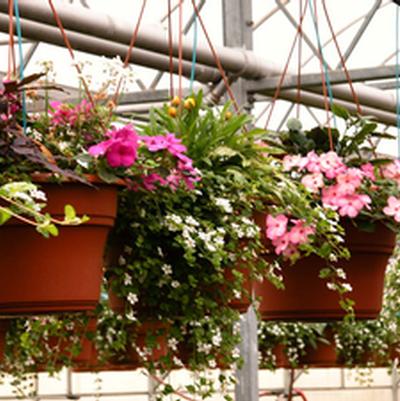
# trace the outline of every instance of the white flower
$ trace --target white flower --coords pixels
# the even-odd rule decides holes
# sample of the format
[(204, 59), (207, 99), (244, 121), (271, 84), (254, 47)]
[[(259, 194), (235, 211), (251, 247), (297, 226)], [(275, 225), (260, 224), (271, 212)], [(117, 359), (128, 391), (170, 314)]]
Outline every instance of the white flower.
[(164, 273), (164, 274), (169, 275), (173, 274), (172, 273), (172, 266), (168, 264), (163, 264), (165, 265), (161, 265), (163, 266), (161, 267)]
[(178, 215), (174, 214), (170, 214), (165, 217), (165, 221), (167, 228), (171, 231), (177, 231), (181, 229), (180, 225), (183, 223), (183, 222), (182, 218)]
[(336, 273), (337, 277), (342, 279), (346, 279), (346, 274), (344, 270), (340, 268), (338, 268), (337, 270), (336, 268)]
[(346, 283), (342, 284), (342, 286), (343, 290), (347, 292), (351, 292), (352, 291), (352, 287), (349, 283)]
[(126, 260), (121, 254), (118, 259), (118, 264), (121, 266), (126, 265)]
[(137, 294), (131, 293), (129, 293), (127, 297), (128, 302), (132, 305), (133, 305), (138, 302), (138, 298)]
[(197, 227), (201, 224), (191, 216), (187, 216), (185, 219), (185, 223), (188, 225), (192, 226)]
[(216, 333), (212, 338), (212, 342), (214, 346), (219, 347), (222, 341), (222, 337), (220, 332)]
[(174, 288), (176, 288), (180, 287), (180, 283), (178, 281), (174, 280), (171, 282), (171, 286)]
[(232, 213), (233, 211), (233, 209), (229, 200), (230, 199), (222, 198), (215, 198), (214, 201), (215, 205), (220, 207), (227, 213)]
[(127, 286), (132, 284), (132, 280), (131, 276), (127, 273), (125, 273), (124, 276), (124, 285), (126, 285)]
[(30, 193), (31, 197), (36, 198), (34, 199), (46, 201), (47, 199), (45, 192), (42, 191), (35, 188), (34, 188), (30, 190)]
[(131, 321), (136, 321), (137, 319), (133, 311), (129, 311), (131, 312), (126, 313), (126, 318)]
[(133, 250), (133, 248), (127, 245), (125, 245), (124, 248), (124, 253), (129, 254), (127, 255), (131, 255)]

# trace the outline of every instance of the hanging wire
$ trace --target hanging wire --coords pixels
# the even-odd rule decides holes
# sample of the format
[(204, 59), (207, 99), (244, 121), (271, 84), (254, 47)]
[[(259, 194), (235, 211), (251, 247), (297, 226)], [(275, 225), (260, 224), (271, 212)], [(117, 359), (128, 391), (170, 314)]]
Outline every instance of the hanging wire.
[(192, 62), (190, 80), (190, 94), (192, 91), (195, 78), (196, 69), (197, 55), (198, 35), (198, 26), (197, 15), (198, 14), (194, 13), (193, 32), (193, 43)]
[[(318, 46), (321, 69), (324, 97), (326, 99), (326, 90), (328, 92), (330, 103), (331, 108), (333, 104), (333, 98), (332, 87), (331, 87), (327, 64), (323, 54), (323, 50), (318, 26), (317, 15), (316, 2), (314, 3), (315, 7), (315, 11), (311, 0), (309, 0), (310, 10), (315, 30), (317, 41)], [(331, 128), (328, 124), (328, 132), (330, 147), (333, 151), (333, 142)], [(334, 114), (333, 116), (334, 124), (335, 128), (337, 127), (336, 118)], [(325, 107), (329, 118), (329, 107), (326, 103)]]
[(170, 97), (173, 98), (174, 96), (174, 87), (173, 66), (173, 56), (172, 35), (172, 9), (171, 0), (168, 0), (168, 36), (169, 58), (169, 65), (170, 87)]
[(399, 61), (400, 42), (399, 44), (400, 39), (399, 37), (400, 31), (399, 27), (400, 19), (400, 6), (397, 6), (396, 9), (396, 107), (397, 125), (398, 147), (397, 152), (398, 150), (398, 158), (400, 158), (400, 86), (400, 65)]
[(9, 81), (14, 73), (15, 76), (16, 70), (15, 56), (14, 47), (14, 36), (13, 15), (13, 0), (9, 0), (8, 4), (9, 24), (9, 37), (8, 58), (8, 65), (7, 78)]
[(179, 2), (179, 23), (178, 50), (178, 66), (179, 86), (179, 90), (178, 92), (179, 98), (182, 98), (182, 87), (183, 65), (183, 1), (181, 0)]
[(302, 26), (303, 21), (306, 14), (308, 2), (304, 3), (304, 8), (300, 17), (300, 21), (297, 27), (297, 31), (292, 44), (285, 66), (281, 75), (271, 103), (272, 105), (269, 112), (265, 125), (265, 129), (267, 129), (271, 120), (275, 104), (278, 98), (281, 91), (282, 86), (287, 73), (290, 62), (295, 49), (296, 43), (299, 37)]
[[(24, 58), (22, 42), (22, 31), (21, 27), (18, 0), (14, 0), (14, 9), (16, 21), (16, 28), (18, 39), (18, 46), (20, 63), (19, 64), (19, 72), (21, 82), (24, 78)], [(23, 126), (24, 134), (26, 133), (27, 123), (27, 115), (26, 100), (26, 96), (25, 91), (22, 91), (22, 110)]]
[(322, 0), (322, 4), (324, 9), (326, 19), (332, 35), (332, 39), (334, 43), (338, 53), (340, 60), (342, 66), (349, 84), (352, 93), (353, 99), (356, 104), (357, 108), (357, 112), (361, 115), (362, 113), (362, 109), (356, 92), (348, 70), (346, 65), (346, 61), (340, 49), (337, 39), (328, 11), (325, 0)]

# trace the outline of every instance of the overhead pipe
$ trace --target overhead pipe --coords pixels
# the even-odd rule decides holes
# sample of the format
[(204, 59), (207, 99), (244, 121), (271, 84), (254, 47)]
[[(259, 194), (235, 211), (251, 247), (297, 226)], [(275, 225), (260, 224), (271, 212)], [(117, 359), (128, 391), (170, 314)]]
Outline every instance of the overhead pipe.
[[(132, 22), (119, 18), (114, 18), (104, 13), (64, 3), (56, 2), (56, 8), (65, 29), (127, 45), (130, 43), (134, 26)], [(223, 67), (227, 71), (248, 79), (256, 79), (273, 74), (279, 74), (282, 68), (259, 57), (253, 52), (242, 49), (235, 49), (227, 47), (215, 47)], [(135, 43), (135, 47), (163, 54), (168, 54), (170, 45), (167, 32), (147, 26), (141, 25)], [(56, 25), (52, 11), (46, 1), (18, 0), (19, 8), (21, 17), (27, 19), (51, 25)], [(212, 67), (216, 67), (216, 62), (213, 53), (206, 44), (199, 43), (197, 50), (197, 62)], [(182, 55), (184, 60), (191, 60), (193, 49), (191, 40), (183, 37), (182, 44)], [(8, 0), (0, 0), (0, 12), (8, 14)], [(172, 53), (176, 58), (179, 54), (179, 48), (177, 40), (172, 42)]]
[[(110, 57), (120, 56), (124, 60), (128, 51), (128, 46), (74, 32), (66, 31), (67, 36), (75, 50)], [(57, 27), (55, 27), (37, 22), (24, 19), (20, 19), (22, 30), (24, 36), (37, 41), (45, 42), (64, 47), (65, 43)], [(135, 47), (132, 51), (130, 61), (132, 63), (148, 67), (165, 71), (169, 71), (170, 65), (169, 57), (149, 51), (141, 49)], [(206, 83), (219, 81), (221, 77), (217, 69), (199, 64), (196, 67), (196, 78), (199, 82)], [(8, 32), (9, 16), (1, 13), (0, 14), (0, 31), (4, 32)], [(191, 74), (192, 63), (187, 61), (182, 61), (182, 74), (189, 78)], [(173, 58), (172, 62), (173, 72), (178, 74), (179, 68), (177, 59)]]

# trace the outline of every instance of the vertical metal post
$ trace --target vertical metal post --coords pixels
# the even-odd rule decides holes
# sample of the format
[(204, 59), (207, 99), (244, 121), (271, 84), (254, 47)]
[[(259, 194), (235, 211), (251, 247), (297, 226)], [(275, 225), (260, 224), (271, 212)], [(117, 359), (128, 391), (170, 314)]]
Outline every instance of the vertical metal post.
[(392, 364), (392, 401), (398, 401), (399, 385), (398, 363), (398, 360), (396, 357)]
[[(251, 50), (253, 45), (252, 34), (253, 36), (252, 25), (252, 0), (222, 0), (222, 2), (224, 45), (226, 46)], [(245, 80), (239, 78), (232, 86), (238, 105), (245, 106), (247, 101), (247, 93)]]
[[(259, 401), (258, 370), (258, 350), (257, 327), (257, 318), (253, 309), (249, 308), (248, 312), (242, 316), (240, 321), (242, 341), (240, 345), (240, 352), (244, 362), (243, 368), (236, 372), (237, 383), (235, 390), (235, 395), (236, 401)], [(252, 50), (252, 0), (222, 0), (224, 45), (230, 47), (243, 48), (248, 50)], [(232, 89), (239, 105), (245, 109), (249, 108), (246, 87), (246, 83), (244, 79), (239, 79), (232, 84)]]
[(244, 362), (242, 369), (238, 370), (236, 373), (237, 383), (235, 389), (235, 397), (236, 401), (259, 401), (258, 366), (258, 349), (257, 326), (257, 318), (253, 308), (249, 308), (248, 312), (241, 316), (241, 331), (242, 341), (240, 345), (240, 352)]

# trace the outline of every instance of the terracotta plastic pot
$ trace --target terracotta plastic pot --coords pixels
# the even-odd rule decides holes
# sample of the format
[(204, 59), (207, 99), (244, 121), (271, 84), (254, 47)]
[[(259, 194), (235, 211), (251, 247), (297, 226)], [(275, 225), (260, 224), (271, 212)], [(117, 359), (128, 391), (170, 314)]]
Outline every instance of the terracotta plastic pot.
[[(287, 265), (283, 267), (282, 272), (285, 290), (276, 289), (269, 281), (254, 283), (255, 295), (262, 297), (259, 310), (263, 320), (283, 320), (324, 321), (341, 319), (346, 314), (340, 306), (338, 293), (327, 288), (326, 281), (319, 278), (319, 271), (326, 266), (325, 261), (314, 256), (301, 259), (293, 265)], [(355, 303), (354, 307), (356, 318), (361, 319), (374, 319), (379, 315), (382, 305), (384, 278), (387, 262), (393, 251), (395, 243), (395, 234), (382, 224), (377, 224), (376, 231), (372, 233), (361, 231), (354, 227), (350, 221), (343, 221), (346, 233), (346, 244), (351, 253), (351, 259), (342, 261), (337, 264), (345, 270), (347, 278), (353, 289), (349, 296)], [(257, 219), (265, 233), (265, 219)]]
[(65, 204), (71, 204), (79, 216), (86, 214), (90, 217), (89, 221), (81, 225), (60, 227), (58, 236), (46, 239), (36, 232), (34, 228), (14, 219), (0, 227), (0, 249), (1, 259), (0, 264), (2, 275), (0, 282), (0, 314), (20, 314), (94, 310), (99, 299), (102, 277), (103, 253), (108, 233), (115, 220), (117, 204), (117, 186), (98, 183), (93, 187), (79, 183), (65, 182), (61, 184), (45, 183), (40, 184), (47, 196), (48, 204), (46, 211), (56, 218), (62, 218)]
[[(168, 352), (167, 343), (167, 338), (165, 334), (166, 326), (164, 323), (158, 322), (153, 322), (149, 321), (142, 324), (137, 330), (136, 347), (131, 347), (129, 346), (125, 353), (105, 363), (100, 363), (96, 351), (92, 352), (89, 361), (82, 361), (77, 363), (73, 370), (77, 372), (106, 371), (134, 370), (144, 366), (143, 359), (135, 348), (137, 347), (143, 351), (146, 347), (146, 339), (148, 332), (154, 333), (156, 336), (156, 347), (152, 349), (150, 355), (146, 356), (148, 362), (152, 362), (157, 363), (162, 357), (166, 356)], [(161, 333), (156, 335), (159, 331)]]
[(285, 346), (281, 344), (275, 347), (273, 351), (275, 358), (277, 368), (283, 368), (287, 369), (294, 368), (302, 368), (306, 367), (313, 368), (335, 368), (345, 366), (339, 362), (337, 357), (335, 344), (330, 343), (328, 344), (320, 342), (318, 343), (316, 348), (309, 346), (305, 349), (305, 355), (300, 357), (299, 360), (298, 365), (295, 366), (291, 365), (285, 353)]

